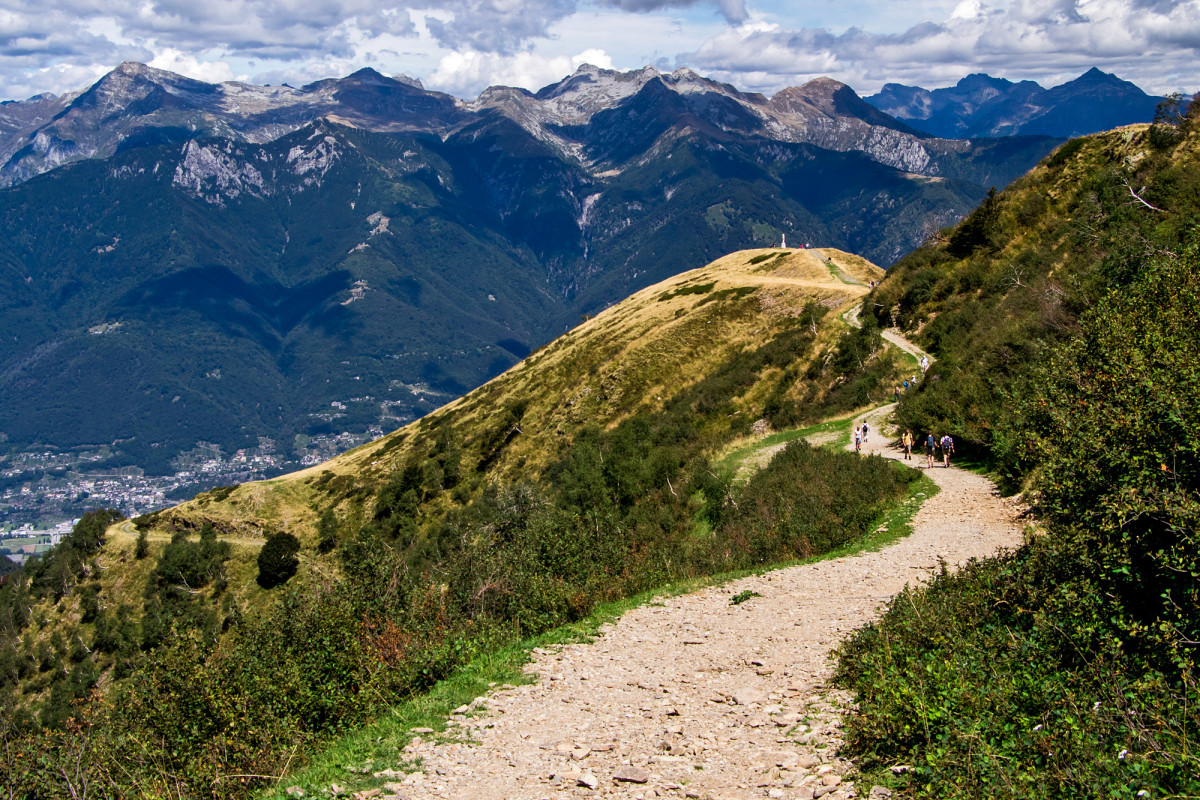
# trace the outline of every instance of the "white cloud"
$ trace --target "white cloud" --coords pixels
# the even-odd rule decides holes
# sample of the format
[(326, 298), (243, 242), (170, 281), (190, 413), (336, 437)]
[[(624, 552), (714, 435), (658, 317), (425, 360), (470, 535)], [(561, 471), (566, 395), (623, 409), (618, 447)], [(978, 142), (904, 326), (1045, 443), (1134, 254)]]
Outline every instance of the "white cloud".
[(969, 20), (978, 18), (984, 15), (984, 9), (982, 3), (977, 0), (962, 0), (955, 8), (951, 14), (951, 19), (958, 19)]
[(614, 67), (611, 57), (601, 49), (590, 49), (574, 55), (548, 57), (529, 52), (508, 56), (470, 51), (448, 54), (441, 59), (437, 68), (423, 81), (426, 87), (465, 97), (473, 97), (490, 85), (505, 85), (523, 88), (533, 91), (560, 80), (586, 63), (609, 69)]
[(769, 92), (820, 75), (831, 75), (868, 94), (888, 81), (946, 86), (969, 72), (984, 71), (1011, 79), (1032, 78), (1045, 84), (1075, 76), (1094, 64), (1157, 92), (1200, 88), (1196, 65), (1200, 49), (1200, 0), (841, 0), (801, 5), (788, 0), (585, 0), (136, 0), (131, 5), (99, 0), (5, 0), (0, 15), (0, 97), (21, 98), (37, 92), (77, 90), (124, 59), (143, 61), (210, 81), (240, 74), (296, 84), (372, 66), (386, 73), (405, 72), (468, 98), (489, 83), (508, 83), (534, 88), (570, 73), (579, 53), (596, 50), (620, 68), (686, 66), (746, 88)]
[(169, 71), (195, 79), (211, 83), (216, 83), (238, 79), (231, 67), (223, 61), (203, 61), (194, 56), (172, 48), (166, 48), (149, 61), (149, 66)]
[(1194, 68), (1200, 49), (1200, 0), (1015, 0), (1006, 4), (987, 5), (979, 0), (962, 0), (944, 19), (921, 22), (900, 33), (880, 34), (853, 27), (837, 35), (826, 28), (762, 29), (748, 26), (721, 31), (692, 52), (679, 56), (679, 62), (723, 80), (768, 92), (826, 74), (844, 81), (863, 94), (875, 91), (885, 82), (915, 83), (931, 88), (952, 83), (968, 73), (981, 71), (1015, 80), (1034, 79), (1048, 85), (1075, 77), (1093, 66), (1119, 74), (1154, 93), (1179, 89), (1181, 77), (1193, 91), (1200, 88), (1200, 76)]

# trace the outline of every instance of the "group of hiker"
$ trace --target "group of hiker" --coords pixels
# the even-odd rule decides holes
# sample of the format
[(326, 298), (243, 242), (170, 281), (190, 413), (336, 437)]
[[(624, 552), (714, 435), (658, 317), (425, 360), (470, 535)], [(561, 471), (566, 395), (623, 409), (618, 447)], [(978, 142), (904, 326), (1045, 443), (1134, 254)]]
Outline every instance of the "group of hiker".
[[(899, 384), (894, 387), (894, 399), (898, 403), (902, 394), (906, 394), (910, 389), (914, 389), (917, 385), (918, 379), (915, 374), (910, 378), (904, 380), (902, 384)], [(921, 358), (922, 375), (928, 370), (928, 360), (925, 356)]]
[[(933, 468), (936, 451), (940, 450), (941, 458), (944, 466), (949, 468), (951, 456), (954, 452), (954, 443), (952, 438), (948, 433), (938, 438), (932, 431), (925, 436), (924, 444), (927, 460), (927, 468)], [(912, 460), (912, 448), (916, 442), (911, 430), (906, 430), (901, 438), (901, 443), (904, 449), (904, 460)]]
[[(923, 442), (927, 459), (927, 468), (933, 468), (936, 456), (939, 452), (944, 467), (950, 467), (950, 456), (955, 452), (953, 438), (948, 434), (943, 435), (939, 438), (935, 433), (929, 432)], [(861, 453), (863, 445), (867, 443), (870, 429), (868, 424), (864, 421), (860, 426), (855, 426), (853, 430), (853, 437), (856, 451)], [(901, 444), (904, 450), (904, 460), (912, 460), (912, 450), (917, 441), (910, 430), (905, 430), (901, 438)]]
[(856, 452), (861, 452), (862, 447), (867, 441), (869, 430), (869, 425), (864, 421), (860, 427), (855, 427), (853, 432)]

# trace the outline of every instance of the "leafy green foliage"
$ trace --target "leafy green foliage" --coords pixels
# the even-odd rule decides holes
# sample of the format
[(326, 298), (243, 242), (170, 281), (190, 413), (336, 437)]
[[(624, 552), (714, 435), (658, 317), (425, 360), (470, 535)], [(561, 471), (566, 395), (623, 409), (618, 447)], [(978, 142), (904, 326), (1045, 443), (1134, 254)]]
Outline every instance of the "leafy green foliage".
[[(1089, 232), (1086, 258), (1057, 253), (1075, 273), (1077, 297), (1059, 295), (1057, 309), (1029, 299), (1027, 289), (1048, 290), (1049, 278), (1035, 269), (1001, 291), (987, 286), (963, 304), (962, 288), (944, 295), (937, 321), (957, 317), (958, 334), (944, 322), (940, 340), (944, 360), (933, 369), (962, 385), (952, 390), (933, 382), (901, 405), (909, 418), (940, 419), (969, 432), (983, 410), (990, 418), (988, 442), (998, 462), (1025, 480), (1047, 530), (1014, 554), (980, 562), (899, 596), (879, 623), (861, 630), (841, 650), (837, 677), (859, 695), (861, 713), (851, 722), (849, 748), (868, 772), (895, 782), (885, 769), (896, 762), (914, 765), (898, 783), (912, 793), (948, 797), (1191, 797), (1200, 792), (1200, 720), (1195, 641), (1200, 640), (1200, 556), (1194, 543), (1200, 511), (1200, 339), (1195, 322), (1200, 286), (1191, 155), (1146, 166), (1147, 197), (1171, 212), (1154, 212), (1111, 185), (1113, 175), (1103, 163), (1083, 206), (1103, 209), (1102, 226)], [(1019, 331), (1055, 331), (1039, 345), (1020, 345), (1009, 338)], [(1094, 140), (1051, 166), (1069, 170), (1094, 151)], [(1005, 374), (993, 358), (1011, 346), (1025, 359)], [(992, 266), (974, 256), (934, 284), (962, 279), (963, 269)], [(976, 351), (969, 368), (965, 348), (985, 341), (992, 350)], [(1043, 227), (1022, 233), (1027, 241), (1047, 235)], [(968, 309), (984, 317), (962, 325)], [(1077, 242), (1084, 232), (1070, 223), (1071, 237)], [(991, 291), (1005, 298), (981, 304)]]
[(755, 597), (762, 597), (760, 593), (748, 589), (731, 596), (729, 603), (731, 605), (739, 605)]
[(339, 524), (335, 513), (332, 509), (328, 509), (321, 515), (318, 525), (318, 541), (317, 546), (318, 552), (324, 554), (333, 550), (338, 545)]
[(706, 294), (711, 291), (715, 286), (715, 282), (682, 286), (670, 292), (666, 292), (659, 296), (658, 301), (663, 302), (681, 296)]
[(153, 579), (159, 587), (176, 586), (185, 590), (198, 589), (207, 585), (218, 575), (222, 564), (230, 555), (230, 544), (218, 541), (215, 529), (210, 523), (202, 528), (198, 541), (190, 541), (186, 532), (180, 530), (174, 534), (171, 541), (162, 551), (153, 574)]
[(1033, 451), (1027, 457), (1043, 465), (1036, 475), (1040, 509), (1053, 529), (1073, 541), (1084, 565), (1094, 565), (1093, 581), (1118, 609), (1107, 621), (1118, 629), (1128, 658), (1152, 658), (1157, 669), (1192, 669), (1195, 659), (1192, 641), (1200, 640), (1200, 558), (1191, 538), (1200, 525), (1200, 331), (1194, 321), (1200, 298), (1200, 261), (1195, 238), (1184, 253), (1147, 261), (1129, 286), (1112, 292), (1083, 319), (1081, 334), (1055, 353), (1035, 373), (1021, 408), (1019, 438)]
[(257, 560), (258, 568), (257, 582), (263, 588), (270, 589), (285, 583), (296, 573), (299, 563), (297, 556), (300, 549), (300, 542), (293, 534), (286, 532), (279, 532), (268, 537), (260, 552)]
[(58, 601), (68, 595), (89, 568), (88, 562), (99, 550), (104, 540), (105, 531), (109, 525), (123, 518), (119, 512), (109, 509), (88, 511), (80, 520), (69, 535), (43, 557), (31, 561), (26, 570), (32, 593), (39, 597), (52, 597)]

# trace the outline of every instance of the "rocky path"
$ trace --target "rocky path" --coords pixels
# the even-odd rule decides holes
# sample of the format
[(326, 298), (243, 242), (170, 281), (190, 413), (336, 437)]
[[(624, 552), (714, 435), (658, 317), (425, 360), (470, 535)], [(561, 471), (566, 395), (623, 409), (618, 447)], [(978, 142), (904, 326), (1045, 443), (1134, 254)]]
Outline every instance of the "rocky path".
[[(854, 785), (845, 778), (852, 766), (837, 757), (841, 715), (850, 698), (828, 687), (831, 649), (850, 631), (876, 617), (882, 604), (907, 584), (928, 578), (942, 560), (952, 565), (1019, 544), (1022, 535), (1014, 503), (998, 497), (987, 479), (962, 470), (938, 468), (929, 471), (942, 491), (923, 505), (913, 522), (914, 533), (881, 551), (785, 569), (636, 608), (603, 629), (595, 643), (537, 651), (528, 669), (538, 676), (535, 684), (501, 688), (451, 719), (450, 737), (437, 741), (413, 741), (406, 752), (422, 759), (423, 768), (388, 785), (396, 797), (506, 799), (574, 797), (798, 798), (886, 796), (886, 790)], [(894, 459), (901, 456), (876, 433), (865, 448)], [(884, 406), (869, 415), (873, 430), (890, 409)], [(747, 590), (760, 595), (734, 606), (731, 597)]]

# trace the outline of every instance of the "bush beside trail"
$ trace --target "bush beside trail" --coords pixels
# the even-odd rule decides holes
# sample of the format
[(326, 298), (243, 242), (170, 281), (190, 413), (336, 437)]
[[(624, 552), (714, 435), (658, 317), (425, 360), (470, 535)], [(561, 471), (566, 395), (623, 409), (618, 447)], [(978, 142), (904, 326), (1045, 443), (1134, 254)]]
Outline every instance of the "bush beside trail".
[[(1200, 639), (1200, 553), (1194, 536), (1200, 527), (1200, 331), (1194, 321), (1200, 302), (1200, 235), (1184, 233), (1169, 250), (1122, 260), (1124, 279), (1115, 282), (1057, 343), (1033, 350), (1032, 361), (1006, 384), (1009, 408), (988, 440), (1002, 462), (1024, 480), (1046, 530), (1014, 554), (978, 563), (897, 597), (881, 621), (858, 632), (840, 651), (839, 681), (859, 694), (860, 712), (848, 729), (850, 750), (867, 773), (920, 796), (989, 798), (1192, 797), (1200, 795), (1200, 691), (1197, 687), (1197, 643)], [(932, 390), (920, 405), (950, 420), (947, 391)], [(898, 763), (912, 767), (897, 778), (887, 770)]]

